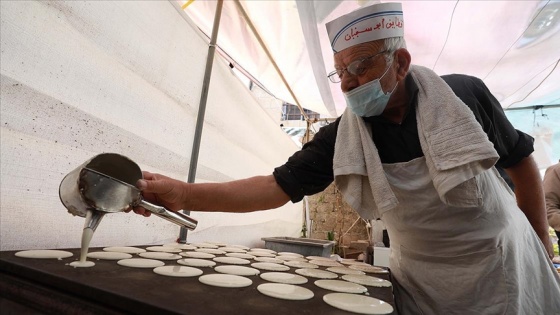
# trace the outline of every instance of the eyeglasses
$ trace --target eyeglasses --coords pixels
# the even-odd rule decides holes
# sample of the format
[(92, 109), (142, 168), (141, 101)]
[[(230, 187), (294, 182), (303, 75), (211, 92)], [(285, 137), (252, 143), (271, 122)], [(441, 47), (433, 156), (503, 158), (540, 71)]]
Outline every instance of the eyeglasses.
[(350, 75), (357, 76), (361, 75), (365, 73), (367, 69), (371, 67), (371, 64), (367, 64), (371, 59), (379, 55), (389, 52), (388, 50), (384, 50), (373, 55), (351, 62), (346, 68), (342, 69), (337, 69), (333, 71), (328, 74), (328, 79), (333, 83), (340, 83), (345, 72), (348, 72)]

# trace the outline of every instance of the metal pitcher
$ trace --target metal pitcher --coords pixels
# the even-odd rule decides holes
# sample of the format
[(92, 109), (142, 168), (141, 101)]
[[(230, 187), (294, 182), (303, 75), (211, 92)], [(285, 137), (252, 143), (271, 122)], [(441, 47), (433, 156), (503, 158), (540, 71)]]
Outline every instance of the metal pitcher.
[(139, 206), (164, 219), (191, 230), (195, 229), (197, 225), (197, 220), (178, 212), (171, 211), (163, 207), (152, 204), (142, 199), (141, 191), (135, 187), (136, 182), (142, 178), (142, 172), (139, 166), (127, 157), (113, 153), (103, 153), (92, 158), (84, 163), (64, 177), (59, 187), (60, 200), (70, 213), (77, 216), (86, 217), (88, 210), (92, 212), (91, 219), (86, 224), (85, 228), (96, 229), (104, 214), (124, 211)]

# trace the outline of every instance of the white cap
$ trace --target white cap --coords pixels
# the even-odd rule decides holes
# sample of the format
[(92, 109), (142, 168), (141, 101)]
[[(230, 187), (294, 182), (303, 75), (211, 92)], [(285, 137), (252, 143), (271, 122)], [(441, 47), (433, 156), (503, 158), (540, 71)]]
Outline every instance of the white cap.
[(376, 40), (393, 37), (400, 37), (404, 36), (404, 27), (402, 5), (399, 3), (379, 3), (356, 10), (327, 23), (326, 26), (331, 45), (334, 53), (336, 53), (355, 45)]

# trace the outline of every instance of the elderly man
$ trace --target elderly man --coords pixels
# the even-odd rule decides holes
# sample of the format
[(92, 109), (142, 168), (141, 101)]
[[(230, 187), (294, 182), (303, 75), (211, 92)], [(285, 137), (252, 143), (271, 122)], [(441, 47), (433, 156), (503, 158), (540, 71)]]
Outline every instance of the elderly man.
[[(271, 175), (224, 183), (189, 184), (156, 174), (145, 173), (145, 179), (138, 183), (146, 198), (175, 210), (245, 212), (278, 207), (289, 201), (297, 202), (307, 195), (322, 191), (334, 180), (349, 204), (365, 219), (383, 219), (390, 237), (392, 249), (390, 267), (395, 280), (394, 294), (397, 307), (402, 314), (552, 314), (560, 311), (560, 279), (548, 257), (552, 254), (540, 177), (532, 156), (532, 138), (514, 129), (505, 117), (500, 105), (480, 79), (462, 75), (438, 76), (429, 69), (413, 65), (403, 37), (403, 21), (401, 5), (396, 2), (369, 6), (350, 13), (326, 24), (334, 53), (335, 70), (328, 76), (331, 81), (340, 84), (348, 106), (343, 115), (335, 122), (320, 129), (314, 138)], [(515, 196), (495, 169), (495, 164), (505, 169), (516, 188)], [(144, 215), (144, 209), (134, 209)]]

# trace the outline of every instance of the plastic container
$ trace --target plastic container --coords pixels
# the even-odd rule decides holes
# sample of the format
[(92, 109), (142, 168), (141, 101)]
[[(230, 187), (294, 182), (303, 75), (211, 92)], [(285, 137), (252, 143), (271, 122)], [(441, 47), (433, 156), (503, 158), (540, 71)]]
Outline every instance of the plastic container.
[(265, 243), (265, 248), (280, 252), (291, 252), (298, 253), (305, 256), (317, 256), (330, 257), (335, 242), (333, 241), (315, 239), (305, 238), (283, 237), (268, 237), (266, 238), (261, 238)]
[(373, 266), (389, 267), (389, 262), (391, 250), (390, 248), (382, 247), (374, 247), (373, 250)]

